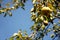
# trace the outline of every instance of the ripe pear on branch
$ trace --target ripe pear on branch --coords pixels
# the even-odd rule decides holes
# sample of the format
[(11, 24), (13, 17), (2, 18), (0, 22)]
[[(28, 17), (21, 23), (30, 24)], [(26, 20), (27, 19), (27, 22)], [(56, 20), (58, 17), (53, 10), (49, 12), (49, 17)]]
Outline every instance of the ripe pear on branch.
[(42, 10), (42, 14), (47, 15), (47, 16), (50, 15), (50, 14), (53, 10), (48, 7), (42, 7), (41, 12)]
[[(50, 18), (52, 14), (53, 10), (48, 7), (42, 7), (41, 12), (42, 15), (45, 16), (45, 20), (47, 20), (49, 23)], [(45, 23), (45, 21), (43, 22)]]

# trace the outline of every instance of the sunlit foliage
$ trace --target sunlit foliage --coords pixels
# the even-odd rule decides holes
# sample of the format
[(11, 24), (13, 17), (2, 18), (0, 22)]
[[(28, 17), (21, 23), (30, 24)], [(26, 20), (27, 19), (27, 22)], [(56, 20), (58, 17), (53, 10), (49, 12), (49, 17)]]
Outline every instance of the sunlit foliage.
[[(20, 40), (43, 40), (44, 37), (48, 35), (48, 33), (52, 31), (54, 33), (50, 35), (52, 36), (50, 36), (52, 39), (53, 40), (57, 37), (60, 38), (60, 4), (60, 0), (32, 0), (33, 8), (32, 7), (30, 13), (31, 11), (31, 20), (35, 22), (34, 23), (31, 28), (31, 32), (32, 31), (34, 32), (28, 36), (27, 32), (23, 33), (25, 34), (23, 37), (23, 34), (21, 30), (20, 30), (16, 33), (15, 33), (8, 39), (6, 40), (15, 40), (13, 39)], [(14, 5), (13, 5), (10, 9), (9, 4), (10, 3), (6, 4), (7, 8), (1, 8), (1, 2), (0, 5), (1, 10), (0, 8), (0, 14), (5, 13), (4, 17), (5, 16), (7, 15), (5, 14), (10, 14), (8, 15), (12, 16), (12, 13), (9, 11), (17, 9), (20, 7), (24, 9), (24, 2), (25, 4), (26, 0), (14, 0), (12, 1)], [(55, 23), (53, 22), (57, 17), (59, 19), (58, 22), (59, 23)], [(52, 27), (50, 26), (52, 23)]]
[[(54, 31), (52, 32), (55, 33), (51, 35), (51, 38), (54, 38), (51, 40), (54, 40), (56, 37), (60, 37), (60, 26), (59, 27), (57, 23), (56, 25), (53, 21), (57, 18), (60, 19), (60, 1), (58, 0), (32, 0), (33, 6), (33, 8), (31, 10), (31, 18), (33, 22), (34, 20), (34, 24), (31, 28), (32, 31), (36, 31), (36, 33), (37, 37), (33, 40), (37, 39), (35, 40), (39, 40), (39, 39), (43, 40), (44, 36), (46, 35), (47, 37), (48, 32)], [(52, 26), (54, 27), (49, 28), (50, 24), (54, 25)], [(59, 20), (59, 22), (60, 22), (60, 21)], [(41, 36), (38, 36), (39, 35)], [(59, 35), (59, 36), (58, 36), (58, 35)]]
[[(9, 1), (6, 5), (5, 4), (6, 8), (1, 6), (3, 5), (2, 4), (3, 0), (0, 0), (0, 14), (4, 13), (4, 17), (8, 14), (10, 16), (12, 16), (12, 12), (11, 11), (19, 8), (20, 6), (23, 10), (25, 5), (23, 4), (27, 1), (25, 0), (12, 0), (12, 1), (10, 4)], [(12, 3), (13, 4), (11, 8), (10, 6), (11, 4)]]

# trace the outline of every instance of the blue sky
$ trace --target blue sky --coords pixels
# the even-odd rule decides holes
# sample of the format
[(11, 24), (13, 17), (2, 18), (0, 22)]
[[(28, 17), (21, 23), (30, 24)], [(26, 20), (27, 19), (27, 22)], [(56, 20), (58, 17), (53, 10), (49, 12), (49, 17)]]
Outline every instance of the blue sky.
[[(0, 14), (0, 40), (6, 40), (4, 39), (11, 37), (9, 36), (13, 36), (11, 35), (19, 30), (20, 29), (29, 31), (28, 32), (28, 34), (32, 33), (30, 32), (30, 28), (33, 24), (33, 23), (30, 18), (31, 14), (30, 16), (30, 10), (32, 7), (31, 0), (28, 0), (25, 4), (25, 10), (24, 10), (20, 8), (16, 10), (12, 11), (13, 16), (11, 17), (7, 15), (8, 16), (4, 17), (3, 18), (4, 14)], [(5, 2), (7, 1), (5, 0), (4, 0)]]
[[(30, 34), (31, 32), (30, 28), (33, 24), (33, 21), (31, 21), (30, 15), (31, 17), (30, 10), (33, 6), (32, 7), (32, 3), (31, 0), (28, 0), (25, 4), (25, 10), (24, 10), (20, 8), (16, 10), (13, 10), (12, 12), (13, 16), (11, 17), (7, 15), (8, 16), (4, 17), (3, 18), (4, 14), (0, 14), (0, 40), (6, 40), (4, 39), (8, 38), (14, 34), (12, 33), (15, 33), (20, 29), (24, 30), (22, 31), (27, 30), (27, 33)], [(47, 38), (47, 37), (51, 36), (50, 35), (46, 37), (44, 37), (44, 40), (51, 40), (51, 38)], [(4, 2), (8, 2), (8, 0), (4, 0)], [(57, 21), (56, 19), (55, 23)], [(49, 33), (50, 34), (53, 32)]]

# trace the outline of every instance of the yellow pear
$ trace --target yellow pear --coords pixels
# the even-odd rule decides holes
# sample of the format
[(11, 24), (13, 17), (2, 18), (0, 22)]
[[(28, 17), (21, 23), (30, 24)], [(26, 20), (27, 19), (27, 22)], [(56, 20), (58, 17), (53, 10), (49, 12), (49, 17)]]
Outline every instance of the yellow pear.
[(51, 12), (54, 11), (48, 7), (43, 7), (41, 10), (41, 11), (46, 12), (48, 13), (49, 10), (49, 14)]

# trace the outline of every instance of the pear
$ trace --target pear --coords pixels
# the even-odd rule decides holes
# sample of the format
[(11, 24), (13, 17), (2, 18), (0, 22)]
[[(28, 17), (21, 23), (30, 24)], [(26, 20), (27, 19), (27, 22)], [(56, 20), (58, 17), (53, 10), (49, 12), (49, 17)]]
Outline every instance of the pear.
[(41, 11), (46, 12), (47, 11), (52, 12), (53, 10), (48, 7), (43, 7), (41, 10)]

